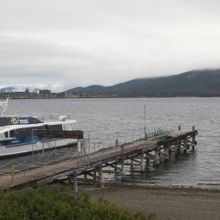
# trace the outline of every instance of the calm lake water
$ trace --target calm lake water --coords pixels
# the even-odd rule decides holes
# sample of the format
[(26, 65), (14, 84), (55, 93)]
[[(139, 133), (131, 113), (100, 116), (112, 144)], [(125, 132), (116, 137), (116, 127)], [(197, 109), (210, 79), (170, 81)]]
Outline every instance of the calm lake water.
[(74, 128), (86, 130), (86, 135), (90, 137), (90, 150), (108, 146), (114, 143), (118, 136), (121, 142), (136, 138), (139, 134), (143, 134), (144, 123), (144, 103), (147, 107), (147, 119), (146, 124), (148, 130), (161, 128), (166, 129), (173, 129), (180, 125), (185, 129), (190, 129), (194, 124), (200, 133), (197, 138), (198, 144), (194, 153), (181, 156), (180, 158), (161, 167), (158, 170), (145, 175), (128, 176), (128, 181), (135, 181), (143, 183), (175, 184), (188, 185), (220, 185), (220, 98), (147, 98), (129, 99), (125, 99), (62, 99), (40, 100), (10, 100), (8, 110), (8, 114), (14, 115), (27, 116), (31, 115), (40, 116), (49, 119), (68, 114), (72, 118), (78, 120)]

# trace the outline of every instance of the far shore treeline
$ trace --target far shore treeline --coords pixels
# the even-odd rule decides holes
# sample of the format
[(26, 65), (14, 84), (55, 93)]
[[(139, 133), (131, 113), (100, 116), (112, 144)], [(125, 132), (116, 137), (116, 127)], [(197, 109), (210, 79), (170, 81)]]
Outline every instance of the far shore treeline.
[(4, 88), (0, 89), (0, 98), (4, 98), (8, 97), (12, 99), (31, 98), (29, 99), (36, 98), (104, 98), (131, 97), (193, 97), (191, 96), (200, 97), (220, 97), (220, 69), (216, 69), (214, 70), (199, 70), (186, 72), (181, 74), (177, 75), (162, 77), (150, 78), (146, 78), (136, 79), (110, 86), (93, 85), (86, 87), (79, 87), (71, 89), (58, 93), (54, 93), (47, 89), (38, 91), (31, 89), (35, 92), (30, 92), (31, 90), (27, 89), (23, 92), (16, 92), (13, 87)]

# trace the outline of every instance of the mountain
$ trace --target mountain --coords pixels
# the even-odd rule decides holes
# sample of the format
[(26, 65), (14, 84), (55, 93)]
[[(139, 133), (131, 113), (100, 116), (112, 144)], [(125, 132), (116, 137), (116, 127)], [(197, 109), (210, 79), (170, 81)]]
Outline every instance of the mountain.
[(40, 89), (34, 88), (30, 88), (22, 86), (10, 86), (12, 87), (8, 87), (0, 88), (0, 93), (8, 93), (21, 92), (25, 92), (25, 90), (29, 91), (30, 92), (35, 93), (39, 92)]
[(162, 97), (185, 96), (220, 96), (220, 69), (213, 70), (207, 69), (205, 70), (198, 70), (186, 72), (182, 73), (182, 74), (163, 77), (151, 78), (144, 78), (131, 80), (126, 82), (117, 84), (112, 86), (107, 86), (93, 85), (86, 87), (79, 87), (68, 90), (63, 93), (77, 95), (83, 97), (141, 97)]
[(15, 92), (16, 91), (16, 87), (5, 87), (0, 89), (0, 93), (6, 93)]

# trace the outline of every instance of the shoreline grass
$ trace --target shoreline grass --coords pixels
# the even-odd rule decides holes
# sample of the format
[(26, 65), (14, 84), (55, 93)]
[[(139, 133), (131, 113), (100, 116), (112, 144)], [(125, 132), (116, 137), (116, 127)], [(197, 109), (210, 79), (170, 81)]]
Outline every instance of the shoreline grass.
[(82, 220), (125, 220), (152, 220), (157, 218), (152, 214), (147, 216), (142, 213), (134, 213), (128, 210), (119, 207), (107, 201), (102, 198), (98, 198), (96, 201), (91, 200), (88, 194), (82, 193), (76, 194), (70, 189), (66, 187), (60, 186), (43, 186), (45, 187), (31, 188), (26, 188), (19, 190), (12, 190), (0, 191), (0, 219), (3, 220), (30, 220), (67, 220), (71, 219)]

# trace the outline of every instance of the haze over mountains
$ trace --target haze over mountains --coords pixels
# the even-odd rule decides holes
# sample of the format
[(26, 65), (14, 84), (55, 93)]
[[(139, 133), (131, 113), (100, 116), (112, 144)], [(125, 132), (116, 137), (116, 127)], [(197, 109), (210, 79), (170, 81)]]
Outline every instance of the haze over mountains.
[(193, 71), (185, 72), (181, 74), (164, 77), (150, 78), (146, 78), (136, 79), (110, 86), (93, 85), (86, 87), (79, 87), (75, 88), (65, 91), (65, 93), (72, 94), (82, 97), (146, 97), (164, 97), (187, 96), (220, 96), (220, 69), (212, 70), (209, 69), (205, 70), (197, 70)]
[[(132, 80), (114, 85), (111, 86), (93, 85), (86, 87), (79, 87), (67, 90), (61, 93), (52, 93), (49, 96), (50, 90), (45, 89), (46, 97), (47, 98), (83, 97), (160, 97), (193, 96), (201, 96), (207, 97), (216, 96), (220, 96), (220, 69), (212, 70), (208, 69), (206, 70), (197, 70), (193, 71), (185, 72), (181, 74), (163, 77), (149, 78), (141, 78)], [(35, 98), (34, 93), (39, 93), (40, 89), (33, 88), (19, 87), (13, 86), (11, 87), (0, 88), (0, 92), (1, 96), (8, 96), (12, 95), (13, 98), (30, 98), (28, 97)], [(27, 95), (25, 96), (17, 97), (16, 94), (18, 92), (22, 93)], [(39, 98), (42, 97), (38, 95), (35, 97)]]
[(25, 90), (28, 90), (30, 92), (35, 93), (39, 91), (40, 89), (35, 88), (23, 87), (19, 86), (21, 87), (15, 86), (9, 86), (11, 87), (6, 87), (0, 88), (0, 93), (10, 93), (21, 92), (25, 92)]

